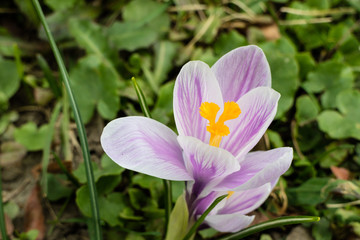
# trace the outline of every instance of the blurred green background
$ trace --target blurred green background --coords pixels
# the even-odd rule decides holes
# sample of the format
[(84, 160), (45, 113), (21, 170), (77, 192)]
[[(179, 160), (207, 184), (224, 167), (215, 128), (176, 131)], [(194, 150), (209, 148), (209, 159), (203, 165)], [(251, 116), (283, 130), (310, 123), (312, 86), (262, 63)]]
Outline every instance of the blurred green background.
[[(360, 238), (360, 189), (359, 181), (360, 159), (360, 0), (238, 0), (210, 1), (181, 0), (167, 1), (143, 0), (43, 0), (41, 4), (68, 69), (72, 88), (86, 126), (92, 157), (105, 239), (162, 239), (164, 209), (162, 180), (127, 171), (115, 165), (102, 151), (99, 140), (103, 126), (110, 120), (121, 116), (142, 114), (130, 79), (134, 76), (144, 92), (153, 118), (175, 129), (172, 111), (172, 92), (175, 79), (182, 65), (190, 60), (201, 60), (211, 65), (225, 53), (237, 47), (254, 44), (263, 49), (270, 64), (273, 88), (282, 94), (276, 118), (258, 145), (259, 150), (287, 146), (294, 147), (294, 160), (291, 168), (280, 180), (271, 196), (256, 213), (258, 222), (278, 216), (299, 215), (316, 215), (321, 217), (321, 222), (266, 231), (248, 239), (311, 239), (320, 240)], [(3, 172), (3, 196), (9, 224), (13, 226), (12, 235), (20, 239), (35, 239), (36, 233), (25, 233), (34, 228), (49, 239), (87, 239), (91, 234), (87, 233), (88, 218), (91, 213), (84, 167), (74, 124), (70, 113), (69, 106), (50, 47), (30, 0), (1, 0), (0, 8), (0, 161)], [(38, 199), (42, 207), (34, 211), (45, 215), (41, 223), (47, 230), (26, 224), (35, 220), (25, 219), (31, 209), (26, 208), (31, 190), (38, 180), (41, 167), (46, 168), (46, 191)], [(200, 231), (196, 239), (210, 239), (218, 233), (211, 230)], [(182, 191), (183, 183), (173, 183), (174, 200)]]

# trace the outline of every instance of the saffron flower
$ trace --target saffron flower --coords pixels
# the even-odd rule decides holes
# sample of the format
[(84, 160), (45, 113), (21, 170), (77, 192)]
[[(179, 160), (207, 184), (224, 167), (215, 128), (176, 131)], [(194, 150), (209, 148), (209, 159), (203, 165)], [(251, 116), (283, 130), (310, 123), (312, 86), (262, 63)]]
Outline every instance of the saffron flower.
[(129, 116), (113, 120), (104, 128), (101, 138), (102, 147), (111, 159), (121, 166), (128, 169), (164, 179), (180, 181), (186, 181), (186, 198), (190, 215), (193, 220), (200, 216), (219, 195), (228, 194), (227, 198), (217, 205), (205, 219), (205, 224), (223, 232), (235, 232), (247, 227), (255, 217), (246, 215), (261, 205), (268, 196), (280, 177), (290, 166), (292, 159), (292, 148), (285, 147), (267, 151), (249, 152), (260, 139), (274, 118), (280, 94), (271, 88), (271, 77), (269, 65), (262, 50), (254, 45), (238, 48), (226, 54), (211, 67), (200, 61), (192, 61), (183, 66), (175, 82), (173, 104), (174, 114), (178, 135), (165, 125), (149, 118)]

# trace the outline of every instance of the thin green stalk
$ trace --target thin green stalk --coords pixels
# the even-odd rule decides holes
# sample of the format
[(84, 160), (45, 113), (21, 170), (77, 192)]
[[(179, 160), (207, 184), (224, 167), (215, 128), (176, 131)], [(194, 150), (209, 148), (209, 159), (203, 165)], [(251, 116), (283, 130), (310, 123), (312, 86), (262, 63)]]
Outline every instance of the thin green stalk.
[(50, 119), (49, 126), (49, 130), (46, 139), (45, 145), (43, 149), (42, 164), (42, 180), (41, 178), (42, 190), (45, 197), (46, 197), (48, 192), (47, 179), (47, 170), (49, 162), (50, 156), (50, 150), (53, 137), (54, 133), (55, 124), (60, 112), (61, 106), (61, 102), (57, 102), (54, 109)]
[(145, 117), (152, 118), (147, 104), (146, 101), (145, 97), (142, 91), (137, 83), (135, 78), (133, 76), (132, 79), (131, 79), (133, 83), (134, 88), (138, 97), (139, 103)]
[(172, 206), (172, 190), (171, 181), (167, 180), (164, 179), (163, 181), (165, 197), (164, 203), (165, 207), (165, 233), (163, 234), (166, 234), (167, 228), (169, 222)]
[(5, 220), (3, 204), (2, 197), (2, 190), (1, 171), (1, 167), (0, 170), (0, 225), (1, 235), (3, 240), (8, 240), (7, 232), (6, 229)]
[(69, 107), (69, 100), (67, 96), (68, 95), (64, 89), (63, 94), (63, 104), (62, 117), (61, 126), (62, 138), (62, 142), (64, 158), (66, 160), (72, 161), (72, 154), (70, 145), (69, 132), (69, 124), (70, 120)]
[(195, 235), (195, 233), (197, 229), (205, 219), (208, 214), (210, 213), (213, 208), (225, 198), (229, 195), (227, 194), (225, 195), (223, 195), (215, 199), (214, 201), (203, 214), (199, 217), (195, 223), (188, 232), (183, 239), (183, 240), (187, 240), (191, 238), (194, 233)]
[(19, 48), (17, 44), (15, 43), (13, 46), (15, 60), (18, 74), (19, 78), (22, 78), (24, 73), (24, 67), (21, 60), (21, 53)]
[[(165, 231), (164, 235), (166, 236), (166, 233), (172, 207), (172, 198), (171, 181), (167, 180), (163, 180), (165, 197)], [(147, 105), (145, 97), (142, 91), (138, 85), (135, 78), (133, 77), (132, 76), (132, 81), (140, 104), (141, 110), (142, 108), (143, 113), (146, 117), (151, 118), (151, 114)]]
[(279, 227), (287, 225), (305, 223), (311, 222), (315, 222), (320, 220), (320, 217), (312, 216), (295, 216), (297, 217), (288, 216), (286, 217), (282, 217), (275, 219), (270, 220), (262, 223), (257, 224), (240, 231), (240, 232), (235, 233), (227, 235), (224, 237), (218, 239), (221, 240), (236, 240), (241, 239), (245, 237), (271, 228)]
[(61, 89), (52, 72), (48, 64), (41, 54), (38, 54), (36, 55), (38, 63), (42, 70), (46, 79), (48, 82), (51, 89), (53, 93), (57, 98), (61, 97), (62, 94)]
[(59, 67), (60, 73), (66, 88), (70, 101), (70, 102), (77, 127), (82, 151), (86, 170), (87, 181), (89, 189), (90, 195), (91, 206), (93, 225), (94, 239), (101, 240), (102, 238), (99, 210), (98, 206), (97, 193), (94, 179), (88, 146), (85, 130), (77, 105), (70, 86), (68, 74), (67, 72), (62, 58), (50, 31), (38, 0), (32, 0), (33, 4), (43, 26), (49, 41), (51, 47)]

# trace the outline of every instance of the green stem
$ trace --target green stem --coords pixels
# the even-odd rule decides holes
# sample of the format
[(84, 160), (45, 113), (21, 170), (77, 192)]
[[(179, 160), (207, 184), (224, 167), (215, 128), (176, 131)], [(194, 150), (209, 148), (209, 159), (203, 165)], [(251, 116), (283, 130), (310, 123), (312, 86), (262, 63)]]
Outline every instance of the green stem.
[[(166, 233), (172, 207), (172, 198), (171, 181), (167, 180), (164, 179), (163, 182), (164, 186), (165, 202), (165, 231), (164, 235), (166, 236)], [(151, 118), (151, 114), (148, 107), (145, 97), (141, 89), (137, 83), (135, 78), (133, 77), (132, 76), (132, 80), (140, 105), (140, 106), (143, 112), (144, 116)]]
[(32, 0), (33, 4), (43, 26), (49, 41), (51, 47), (59, 67), (60, 73), (66, 88), (70, 101), (76, 125), (77, 125), (78, 133), (82, 150), (86, 171), (87, 181), (90, 193), (91, 208), (92, 214), (93, 225), (94, 239), (101, 240), (102, 238), (101, 228), (100, 221), (100, 217), (98, 207), (97, 193), (94, 179), (88, 146), (85, 130), (77, 105), (70, 86), (68, 74), (67, 72), (62, 58), (50, 31), (38, 0)]
[(46, 197), (48, 193), (47, 178), (47, 169), (49, 164), (50, 156), (50, 150), (53, 137), (54, 133), (55, 124), (60, 112), (61, 106), (61, 102), (59, 102), (55, 105), (48, 127), (49, 125), (49, 130), (46, 139), (45, 145), (43, 149), (42, 164), (42, 180), (41, 178), (42, 190), (45, 197)]
[(0, 169), (0, 201), (0, 225), (1, 235), (3, 240), (8, 240), (7, 232), (6, 229), (5, 220), (3, 204), (2, 197), (2, 190), (1, 171), (1, 167)]
[(229, 195), (227, 194), (225, 195), (223, 195), (214, 200), (214, 201), (203, 214), (199, 217), (195, 223), (191, 228), (183, 239), (183, 240), (187, 240), (191, 238), (194, 233), (195, 235), (195, 233), (197, 229), (200, 225), (205, 219), (208, 214), (210, 213), (213, 208), (225, 198)]
[(261, 223), (257, 224), (242, 230), (239, 232), (227, 235), (227, 236), (218, 239), (221, 240), (236, 240), (241, 239), (247, 236), (263, 231), (268, 229), (287, 225), (304, 223), (311, 222), (319, 221), (321, 217), (311, 216), (297, 216), (295, 217), (289, 216), (285, 217), (281, 217), (276, 219), (274, 219)]

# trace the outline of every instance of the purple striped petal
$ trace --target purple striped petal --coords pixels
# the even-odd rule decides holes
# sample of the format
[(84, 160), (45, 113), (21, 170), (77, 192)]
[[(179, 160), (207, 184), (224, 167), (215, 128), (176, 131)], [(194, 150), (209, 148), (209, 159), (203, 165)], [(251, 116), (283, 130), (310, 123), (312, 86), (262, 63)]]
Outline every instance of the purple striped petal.
[(255, 216), (249, 216), (243, 215), (239, 213), (233, 213), (231, 214), (207, 215), (209, 216), (206, 217), (204, 222), (210, 226), (211, 227), (221, 232), (236, 232), (249, 226), (253, 220), (254, 220)]
[(241, 110), (241, 114), (238, 118), (226, 123), (230, 130), (230, 134), (222, 139), (220, 147), (226, 149), (239, 159), (251, 150), (261, 138), (272, 121), (276, 113), (278, 101), (280, 94), (271, 88), (265, 87), (260, 87), (252, 90), (239, 99), (238, 104)]
[(178, 143), (176, 134), (168, 127), (154, 120), (143, 117), (124, 117), (112, 121), (105, 127), (101, 136), (101, 145), (108, 156), (119, 165), (125, 168), (160, 178), (171, 180), (194, 180), (187, 171), (183, 160), (181, 147)]
[(223, 149), (211, 146), (202, 142), (196, 138), (183, 136), (178, 136), (178, 141), (183, 150), (183, 154), (185, 163), (187, 170), (191, 175), (195, 181), (192, 187), (192, 195), (197, 195), (201, 193), (206, 194), (212, 187), (216, 185), (225, 177), (234, 172), (239, 170), (240, 166), (238, 162), (231, 153)]
[(263, 52), (258, 46), (247, 46), (235, 49), (231, 51), (218, 60), (213, 66), (212, 69), (219, 82), (223, 97), (224, 102), (231, 101), (237, 101), (243, 95), (254, 88), (262, 86), (271, 87), (271, 75), (269, 65)]
[(245, 159), (241, 163), (241, 169), (225, 178), (217, 187), (216, 185), (216, 190), (226, 190), (233, 189), (244, 190), (259, 187), (267, 183), (271, 183), (271, 188), (273, 188), (280, 176), (287, 171), (291, 164), (293, 156), (293, 152), (292, 148), (286, 147), (266, 151), (262, 151), (252, 152), (246, 155)]
[(224, 206), (216, 214), (228, 214), (238, 212), (236, 213), (246, 214), (258, 208), (268, 197), (272, 189), (270, 183), (267, 183), (257, 188), (241, 191), (237, 191), (232, 194), (226, 201)]
[(214, 75), (209, 66), (202, 62), (198, 61), (192, 61), (183, 66), (176, 80), (174, 88), (174, 100), (173, 104), (175, 121), (179, 135), (196, 137), (206, 143), (209, 141), (210, 135), (206, 130), (207, 122), (209, 122), (200, 115), (199, 108), (202, 102), (212, 102), (218, 104), (221, 108), (223, 105), (221, 93), (218, 83)]

